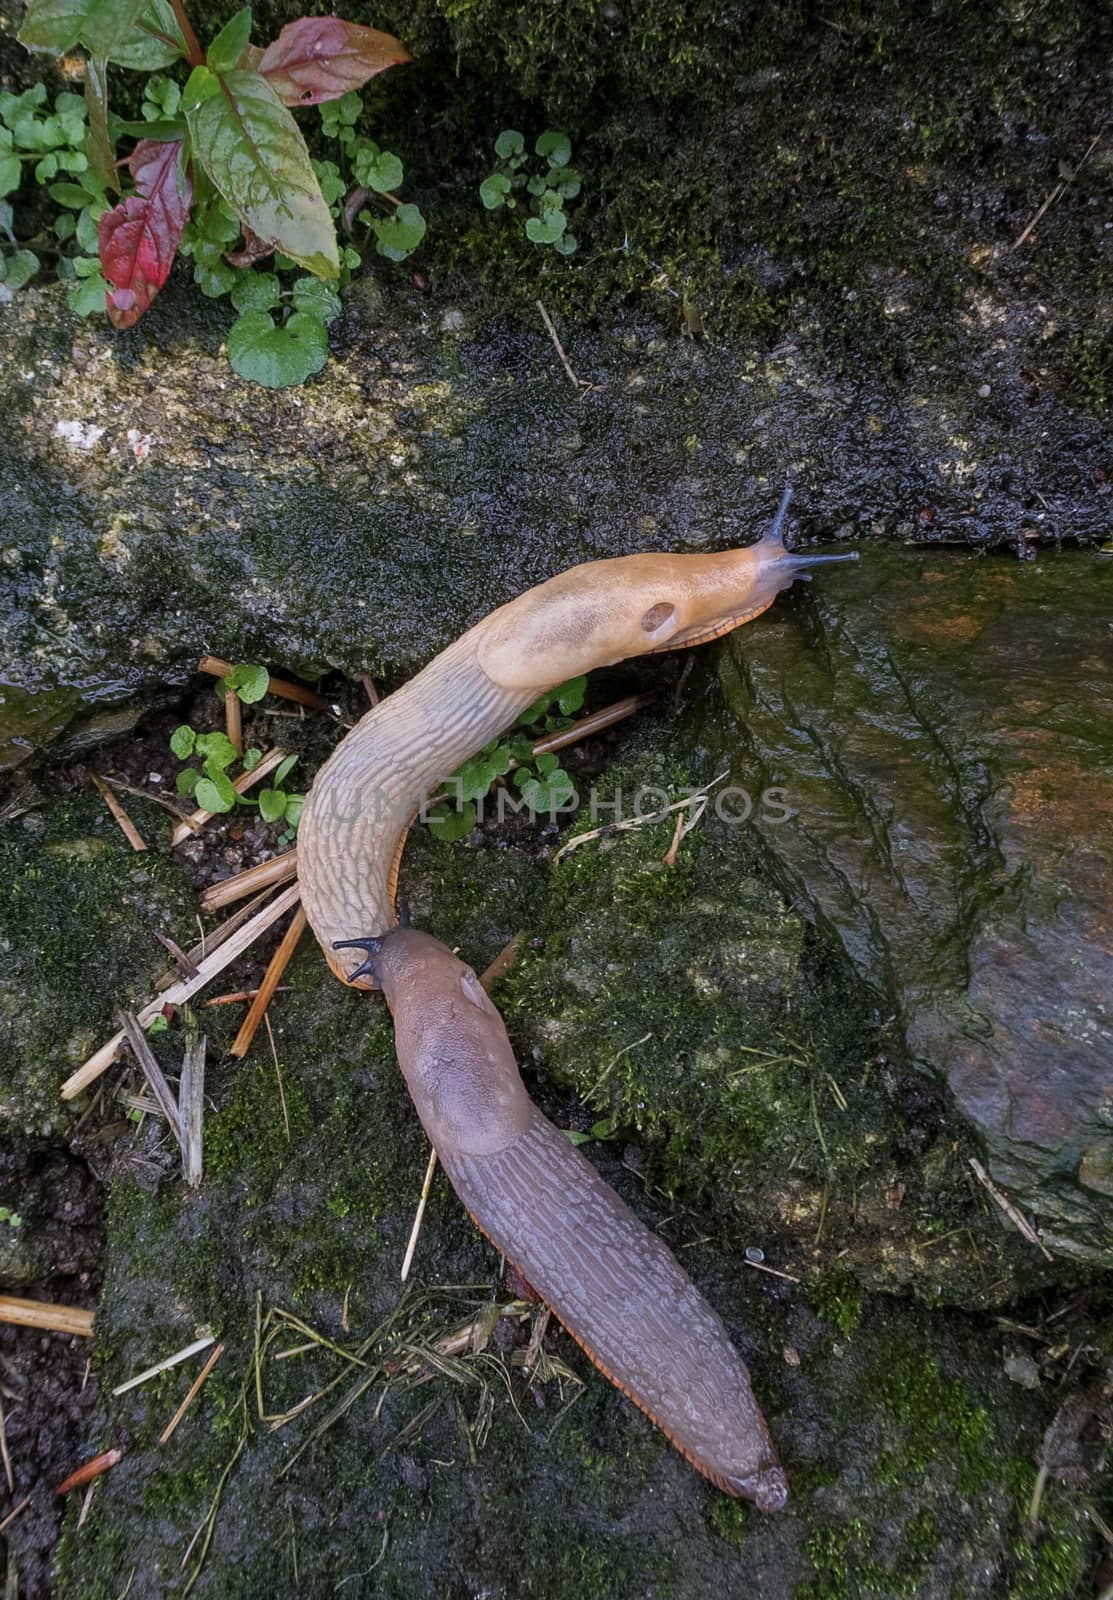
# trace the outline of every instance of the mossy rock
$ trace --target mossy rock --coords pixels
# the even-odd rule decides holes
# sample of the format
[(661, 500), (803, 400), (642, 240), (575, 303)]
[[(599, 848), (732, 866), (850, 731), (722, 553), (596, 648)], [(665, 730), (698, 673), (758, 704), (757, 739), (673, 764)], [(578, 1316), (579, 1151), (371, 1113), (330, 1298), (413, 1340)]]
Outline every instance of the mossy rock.
[[(0, 833), (0, 1120), (6, 1142), (56, 1143), (73, 1122), (77, 1110), (60, 1099), (60, 1085), (116, 1028), (115, 1005), (140, 1006), (153, 996), (155, 979), (169, 961), (154, 933), (179, 933), (188, 928), (194, 900), (174, 862), (156, 849), (134, 853), (99, 798), (55, 802), (7, 824)], [(139, 803), (132, 816), (152, 843), (166, 843), (167, 819), (157, 808)]]

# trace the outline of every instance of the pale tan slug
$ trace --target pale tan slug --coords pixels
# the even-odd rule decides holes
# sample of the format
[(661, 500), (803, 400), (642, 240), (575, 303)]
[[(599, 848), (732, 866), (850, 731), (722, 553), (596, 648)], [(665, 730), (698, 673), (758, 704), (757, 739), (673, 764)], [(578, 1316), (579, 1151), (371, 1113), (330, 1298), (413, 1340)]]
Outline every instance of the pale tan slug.
[[(635, 655), (699, 644), (755, 618), (811, 563), (856, 557), (791, 555), (780, 540), (789, 492), (768, 535), (752, 547), (708, 555), (638, 555), (573, 567), (490, 614), (363, 718), (321, 769), (308, 796), (299, 832), (298, 875), (307, 916), (334, 972), (348, 984), (383, 988), (394, 1015), (399, 1060), (422, 1121), (460, 1199), (486, 1234), (525, 1275), (606, 1375), (653, 1418), (691, 1461), (726, 1491), (772, 1511), (784, 1505), (788, 1489), (744, 1366), (719, 1319), (660, 1240), (645, 1227), (532, 1103), (523, 1085), (501, 1019), (470, 970), (427, 934), (395, 930), (394, 897), (400, 855), (409, 821), (437, 784), (508, 725), (542, 693), (572, 677)], [(369, 953), (360, 966), (342, 951), (355, 945)]]

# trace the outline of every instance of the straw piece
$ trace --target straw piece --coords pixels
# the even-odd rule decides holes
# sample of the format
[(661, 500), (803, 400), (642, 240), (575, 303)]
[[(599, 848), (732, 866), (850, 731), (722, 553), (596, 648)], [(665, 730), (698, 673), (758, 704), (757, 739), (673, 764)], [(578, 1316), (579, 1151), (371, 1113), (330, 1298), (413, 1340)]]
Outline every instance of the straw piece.
[[(269, 888), (257, 895), (209, 933), (187, 953), (189, 959), (196, 965), (217, 949), (239, 928), (245, 924), (266, 901), (270, 892)], [(161, 991), (180, 981), (182, 974), (176, 968), (165, 971), (156, 981), (155, 989)]]
[(100, 1454), (83, 1464), (58, 1485), (55, 1492), (59, 1495), (64, 1495), (76, 1488), (82, 1487), (116, 1464), (121, 1459), (122, 1451), (114, 1448)]
[(206, 1036), (199, 1035), (196, 1020), (190, 1011), (186, 1047), (183, 1057), (179, 1088), (179, 1116), (182, 1133), (182, 1164), (184, 1180), (194, 1189), (200, 1185), (202, 1173), (203, 1122), (204, 1114), (204, 1088), (207, 1042)]
[(281, 883), (293, 878), (297, 870), (297, 848), (293, 848), (208, 887), (202, 894), (200, 903), (202, 912), (211, 912), (246, 896), (261, 888)]
[(0, 1295), (0, 1322), (89, 1337), (93, 1334), (94, 1312), (70, 1306)]
[(282, 975), (288, 964), (307, 925), (307, 918), (303, 907), (300, 905), (268, 967), (258, 991), (231, 1047), (230, 1054), (241, 1059), (246, 1054)]
[[(165, 990), (138, 1013), (137, 1020), (140, 1027), (144, 1026), (167, 1005), (177, 1005), (189, 999), (248, 948), (263, 931), (299, 901), (299, 890), (293, 884), (241, 926), (214, 951), (200, 962), (198, 978), (182, 980)], [(106, 1070), (115, 1059), (124, 1037), (122, 1029), (62, 1084), (61, 1094), (64, 1099), (72, 1099)]]
[(218, 1343), (168, 1424), (159, 1438), (159, 1445), (165, 1445), (171, 1437), (201, 1388), (207, 1379), (224, 1350), (225, 1345)]
[(177, 1102), (141, 1028), (134, 1015), (122, 1009), (118, 1016), (128, 1043), (141, 1068), (159, 1108), (178, 1144), (182, 1145), (182, 1131)]
[(147, 851), (147, 845), (140, 834), (121, 803), (99, 774), (92, 771), (89, 775), (93, 784), (135, 852)]
[(169, 1357), (129, 1379), (112, 1390), (113, 1397), (117, 1397), (171, 1368), (187, 1360), (215, 1342), (215, 1336), (209, 1334), (198, 1339)]

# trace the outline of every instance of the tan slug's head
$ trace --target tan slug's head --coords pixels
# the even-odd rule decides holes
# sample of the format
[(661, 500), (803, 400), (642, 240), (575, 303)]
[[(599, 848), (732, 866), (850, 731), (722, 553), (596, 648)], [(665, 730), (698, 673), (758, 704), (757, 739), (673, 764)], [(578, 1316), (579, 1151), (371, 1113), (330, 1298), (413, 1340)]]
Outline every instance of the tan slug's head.
[(493, 613), (481, 627), (476, 659), (489, 680), (507, 689), (542, 691), (579, 674), (635, 656), (705, 643), (757, 617), (811, 564), (857, 559), (857, 551), (842, 555), (792, 555), (780, 537), (791, 495), (788, 487), (770, 531), (755, 546), (709, 554), (644, 554), (579, 565), (536, 587)]

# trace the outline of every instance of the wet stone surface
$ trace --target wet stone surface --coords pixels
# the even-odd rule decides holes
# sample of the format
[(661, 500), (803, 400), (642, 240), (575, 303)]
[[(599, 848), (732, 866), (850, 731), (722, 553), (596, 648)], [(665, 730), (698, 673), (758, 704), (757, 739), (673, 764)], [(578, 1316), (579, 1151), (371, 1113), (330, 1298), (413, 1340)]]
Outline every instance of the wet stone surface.
[(1038, 1217), (1052, 1249), (1108, 1264), (1113, 1257), (1113, 1111), (1110, 929), (1113, 660), (1109, 632), (1113, 561), (1097, 554), (1057, 554), (1026, 564), (956, 552), (931, 554), (875, 549), (855, 569), (836, 569), (724, 644), (719, 674), (733, 729), (705, 727), (705, 736), (753, 787), (783, 786), (796, 815), (771, 827), (758, 812), (754, 823), (776, 877), (831, 930), (894, 1022), (911, 1060), (946, 1079), (959, 1110), (989, 1150), (992, 1175)]

